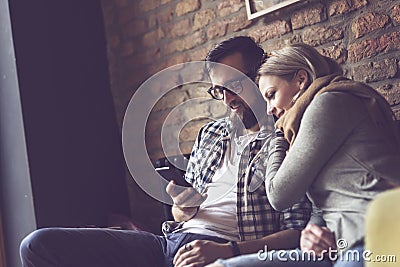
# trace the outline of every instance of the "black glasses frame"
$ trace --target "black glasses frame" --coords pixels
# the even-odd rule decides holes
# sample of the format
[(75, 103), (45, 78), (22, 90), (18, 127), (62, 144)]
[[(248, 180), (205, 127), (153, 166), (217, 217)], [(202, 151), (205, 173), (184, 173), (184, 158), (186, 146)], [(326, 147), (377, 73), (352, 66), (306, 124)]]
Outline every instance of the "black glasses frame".
[[(223, 85), (221, 86), (219, 85), (211, 86), (207, 91), (211, 96), (213, 99), (218, 100), (223, 100), (224, 96), (223, 91), (228, 91), (231, 95), (236, 95), (240, 94), (243, 90), (243, 88), (242, 81), (249, 77), (245, 75), (244, 75), (238, 79), (234, 79), (230, 80)], [(216, 90), (220, 90), (221, 92), (221, 97), (218, 97), (216, 93), (215, 94)], [(234, 83), (238, 83), (235, 87), (231, 87)]]

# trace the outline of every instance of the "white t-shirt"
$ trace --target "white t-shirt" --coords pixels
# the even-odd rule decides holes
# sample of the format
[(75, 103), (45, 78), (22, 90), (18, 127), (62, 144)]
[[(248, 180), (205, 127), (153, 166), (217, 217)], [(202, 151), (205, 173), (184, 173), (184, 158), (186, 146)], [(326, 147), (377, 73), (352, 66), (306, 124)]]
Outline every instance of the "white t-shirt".
[(222, 164), (216, 171), (212, 179), (212, 182), (208, 184), (207, 191), (208, 198), (201, 204), (196, 215), (191, 219), (183, 224), (182, 232), (187, 232), (215, 236), (229, 240), (239, 241), (239, 236), (237, 222), (237, 183), (240, 158), (241, 154), (247, 145), (256, 137), (256, 133), (252, 133), (237, 138), (233, 138), (234, 142), (229, 142)]

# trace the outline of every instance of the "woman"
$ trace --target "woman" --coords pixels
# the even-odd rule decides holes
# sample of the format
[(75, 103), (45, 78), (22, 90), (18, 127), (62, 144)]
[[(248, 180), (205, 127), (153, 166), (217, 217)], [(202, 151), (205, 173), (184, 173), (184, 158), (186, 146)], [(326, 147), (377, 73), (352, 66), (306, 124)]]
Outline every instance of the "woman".
[[(275, 126), (282, 131), (289, 142), (290, 147), (284, 160), (285, 149), (278, 150), (274, 156), (269, 158), (266, 183), (268, 197), (273, 207), (280, 210), (288, 207), (297, 201), (306, 193), (315, 206), (321, 210), (323, 218), (337, 240), (339, 249), (356, 251), (362, 254), (364, 233), (364, 221), (368, 203), (380, 193), (399, 184), (400, 178), (400, 143), (393, 113), (385, 99), (373, 89), (365, 84), (350, 80), (342, 76), (340, 66), (332, 60), (319, 54), (314, 48), (304, 44), (295, 44), (274, 52), (265, 61), (259, 71), (259, 86), (262, 94), (268, 104), (268, 112), (279, 118)], [(269, 265), (267, 261), (255, 260), (256, 254), (242, 258), (235, 258), (213, 266), (278, 266), (274, 264)], [(362, 266), (362, 261), (349, 260), (337, 261), (336, 265), (347, 264), (346, 266)]]

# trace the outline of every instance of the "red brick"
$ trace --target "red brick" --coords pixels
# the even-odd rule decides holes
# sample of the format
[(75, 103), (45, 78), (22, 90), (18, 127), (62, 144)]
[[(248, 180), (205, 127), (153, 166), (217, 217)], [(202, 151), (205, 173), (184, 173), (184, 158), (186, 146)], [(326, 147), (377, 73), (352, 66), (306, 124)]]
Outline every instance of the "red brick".
[(226, 1), (221, 1), (221, 3), (219, 3), (217, 8), (218, 12), (218, 17), (224, 17), (237, 12), (242, 8), (245, 7), (245, 1), (239, 0), (224, 0)]
[(365, 58), (369, 58), (383, 52), (388, 52), (396, 50), (400, 50), (400, 32), (393, 32), (374, 39), (368, 39), (357, 43), (353, 43), (348, 46), (349, 56), (349, 61), (353, 63)]
[(347, 51), (343, 45), (336, 45), (329, 47), (319, 50), (319, 52), (323, 55), (333, 59), (340, 64), (342, 64), (346, 62), (347, 58)]
[(149, 66), (148, 65), (147, 72), (151, 75), (153, 75), (159, 72), (160, 71), (161, 71), (167, 67), (166, 65), (166, 61), (162, 61), (161, 63), (159, 62), (152, 64)]
[(283, 20), (278, 20), (266, 25), (264, 25), (256, 28), (250, 29), (249, 34), (249, 36), (253, 38), (257, 43), (261, 43), (267, 40), (275, 38), (283, 35), (291, 31), (291, 30), (290, 26), (288, 22)]
[[(400, 103), (400, 95), (398, 75), (391, 78), (396, 69), (391, 57), (397, 60), (400, 49), (400, 35), (398, 27), (400, 23), (400, 1), (354, 0), (310, 1), (299, 8), (288, 9), (253, 20), (254, 25), (246, 26), (247, 18), (243, 17), (243, 21), (235, 18), (245, 12), (243, 0), (210, 1), (192, 0), (196, 5), (184, 7), (188, 0), (102, 0), (108, 47), (107, 52), (110, 64), (109, 69), (117, 116), (118, 120), (122, 122), (123, 112), (132, 93), (129, 89), (138, 88), (146, 78), (170, 65), (188, 60), (203, 60), (209, 50), (214, 44), (234, 35), (251, 35), (268, 50), (282, 47), (286, 43), (315, 40), (313, 44), (325, 44), (317, 47), (322, 54), (330, 57), (341, 63), (347, 72), (346, 76), (353, 77), (353, 71), (361, 81), (365, 76), (368, 81), (379, 80), (373, 84), (379, 84), (390, 104)], [(192, 137), (196, 136), (194, 127), (188, 127), (180, 138), (180, 147), (189, 153), (193, 143)], [(163, 154), (158, 138), (151, 136), (147, 141), (154, 145), (150, 153), (151, 157), (157, 157)], [(189, 19), (190, 34), (179, 30), (178, 22)], [(389, 21), (381, 27), (376, 14), (384, 14), (389, 16)], [(197, 40), (192, 34), (199, 30), (206, 32), (208, 36), (199, 35)], [(374, 18), (369, 20), (367, 16), (370, 12), (374, 12)], [(340, 32), (333, 32), (334, 28), (343, 29), (343, 36)], [(218, 112), (209, 108), (210, 115), (214, 115)], [(147, 11), (139, 10), (139, 2), (143, 9), (147, 5)], [(161, 39), (157, 39), (160, 33), (166, 35)], [(142, 36), (145, 41), (146, 47), (142, 47)], [(204, 93), (205, 87), (195, 92)], [(400, 120), (400, 109), (397, 109), (397, 115)], [(158, 28), (163, 31), (157, 33), (153, 31)], [(369, 65), (368, 62), (380, 60)], [(190, 116), (197, 110), (186, 115)], [(185, 94), (190, 95), (185, 88)]]
[[(201, 98), (209, 98), (211, 102), (213, 100), (209, 94), (208, 95), (207, 90), (210, 86), (210, 83), (208, 82), (202, 82), (200, 83), (192, 84), (192, 86), (188, 87), (186, 90), (190, 99)], [(199, 81), (203, 81), (204, 80), (209, 81), (209, 78), (207, 74), (203, 74), (205, 75), (199, 79)], [(225, 104), (220, 103), (220, 104), (224, 105)]]
[(183, 51), (184, 50), (183, 43), (181, 39), (177, 39), (167, 43), (164, 47), (163, 54), (164, 56), (172, 54), (179, 51)]
[[(228, 109), (226, 105), (220, 102), (214, 101), (211, 98), (209, 103), (208, 101), (210, 112), (214, 118), (218, 118), (225, 117), (229, 116), (230, 111)], [(207, 87), (206, 89), (205, 87), (202, 91), (206, 92)], [(211, 96), (206, 96), (209, 97)]]
[(207, 32), (207, 37), (210, 41), (211, 40), (217, 37), (222, 37), (226, 35), (228, 26), (228, 22), (223, 20), (224, 21), (218, 21), (213, 23), (208, 27)]
[(145, 51), (138, 54), (133, 58), (131, 60), (130, 64), (138, 64), (138, 63), (146, 65), (151, 63), (161, 58), (160, 53), (160, 49), (157, 47), (153, 47), (152, 49), (148, 48)]
[(179, 137), (179, 141), (182, 142), (190, 142), (195, 140), (197, 135), (197, 134), (202, 126), (204, 126), (204, 121), (199, 120), (201, 121), (195, 120), (197, 121), (192, 121), (188, 123), (184, 126), (180, 132)]
[(183, 39), (184, 46), (186, 50), (196, 47), (206, 42), (207, 39), (206, 38), (204, 31), (198, 31), (188, 36)]
[(126, 58), (126, 66), (129, 68), (134, 68), (141, 64), (145, 65), (153, 62), (158, 59), (160, 59), (160, 51), (158, 47), (154, 47), (152, 48), (148, 48), (144, 51), (137, 53)]
[(349, 54), (349, 61), (353, 63), (358, 61), (364, 58), (369, 58), (375, 55), (380, 52), (378, 49), (379, 45), (378, 41), (375, 39), (368, 39), (370, 40), (365, 40), (361, 42), (357, 43), (350, 44), (348, 48)]
[(151, 14), (153, 15), (149, 15), (147, 18), (147, 24), (149, 29), (157, 27), (157, 16), (156, 14)]
[(136, 17), (139, 13), (139, 8), (137, 4), (137, 3), (126, 6), (126, 7), (118, 9), (117, 14), (118, 19), (118, 23), (122, 25), (136, 18)]
[(206, 26), (212, 21), (214, 20), (216, 16), (214, 10), (210, 9), (204, 9), (206, 10), (201, 10), (195, 14), (194, 19), (193, 30), (197, 30)]
[[(186, 108), (182, 110), (182, 115), (188, 122), (188, 120), (192, 120), (199, 117), (199, 116), (204, 117), (210, 117), (211, 115), (210, 113), (208, 101), (205, 101), (201, 103), (196, 103), (196, 105), (192, 104), (190, 105), (186, 105)], [(211, 98), (210, 101), (212, 101)]]
[(331, 26), (329, 27), (324, 27), (308, 28), (303, 31), (302, 38), (304, 42), (304, 43), (308, 44), (312, 46), (316, 46), (333, 41), (342, 39), (344, 35), (342, 27), (335, 26)]
[(305, 9), (300, 10), (302, 11), (294, 12), (291, 19), (292, 27), (294, 29), (298, 29), (302, 28), (306, 26), (313, 25), (326, 20), (326, 15), (325, 11), (324, 6), (320, 5), (317, 5), (317, 6)]
[(153, 10), (161, 6), (161, 1), (159, 0), (140, 0), (139, 4), (139, 8), (141, 12), (149, 12), (147, 11)]
[[(182, 103), (187, 99), (186, 94), (183, 93), (181, 88), (177, 87), (176, 87), (178, 83), (179, 86), (180, 81), (175, 81), (171, 83), (168, 83), (168, 81), (162, 84), (170, 84), (170, 86), (168, 87), (163, 87), (162, 93), (164, 94), (159, 100), (155, 108), (155, 110), (166, 110), (166, 108), (169, 112), (171, 108), (173, 108)], [(172, 117), (168, 118), (168, 122), (171, 124), (178, 124), (182, 122), (184, 120), (179, 118), (181, 116), (175, 116), (177, 117)], [(165, 121), (165, 120), (168, 115), (167, 113), (166, 116), (163, 120), (157, 119), (158, 122)]]
[(385, 99), (389, 102), (390, 105), (396, 105), (400, 104), (400, 83), (396, 83), (394, 84), (387, 84), (376, 88), (377, 91), (383, 95)]
[(191, 32), (189, 17), (185, 19), (181, 20), (173, 23), (173, 24), (168, 27), (166, 27), (166, 35), (171, 38), (175, 38), (181, 36), (186, 35)]
[(363, 36), (366, 34), (382, 28), (389, 22), (389, 16), (388, 16), (384, 14), (371, 13), (367, 13), (358, 18), (352, 23), (352, 28), (351, 26), (352, 31), (355, 35), (355, 39)]
[(185, 1), (180, 1), (177, 5), (175, 11), (177, 16), (181, 16), (186, 14), (200, 9), (200, 0), (183, 0)]
[(169, 113), (169, 110), (166, 110), (160, 106), (158, 102), (153, 108), (148, 118), (146, 126), (146, 132), (150, 133), (145, 135), (150, 135), (151, 132), (153, 136), (154, 134), (158, 135), (160, 134), (162, 125)]
[[(182, 154), (190, 154), (192, 150), (194, 143), (195, 140), (193, 140), (189, 142), (180, 142), (179, 146)], [(203, 123), (206, 124), (206, 122)]]
[(394, 6), (391, 12), (392, 21), (396, 23), (396, 24), (400, 24), (400, 5), (395, 5), (397, 6)]
[(183, 53), (180, 53), (167, 60), (166, 65), (168, 67), (176, 65), (182, 63), (187, 62), (191, 59), (190, 58), (187, 54)]
[(359, 9), (367, 5), (368, 3), (368, 1), (366, 0), (351, 0), (352, 4), (351, 11)]
[[(146, 133), (145, 131), (146, 139), (146, 148), (148, 152), (150, 155), (148, 156), (153, 156), (158, 154), (160, 150), (162, 150), (161, 140), (160, 136), (161, 130), (159, 130), (156, 132), (152, 132), (146, 128)], [(153, 122), (148, 122), (151, 123)]]
[(337, 0), (339, 1), (334, 1), (329, 4), (328, 8), (328, 12), (329, 16), (335, 16), (345, 14), (358, 9), (367, 5), (368, 4), (367, 0)]
[(353, 75), (354, 79), (358, 81), (369, 82), (374, 82), (394, 78), (396, 74), (398, 69), (396, 59), (385, 59), (380, 61), (372, 62), (368, 64), (364, 64), (353, 68)]
[[(291, 36), (289, 36), (287, 43), (289, 44), (293, 44), (303, 42), (301, 36), (298, 34), (294, 34)], [(279, 47), (282, 47), (282, 44), (280, 44)]]
[(393, 111), (397, 120), (400, 120), (400, 109), (398, 106), (395, 110), (394, 108)]
[[(123, 74), (123, 78), (122, 76), (123, 81), (125, 84), (126, 88), (137, 88), (150, 76), (147, 72), (146, 68), (142, 67), (138, 68), (137, 66), (135, 69), (127, 69)], [(130, 100), (130, 96), (126, 98)]]
[(122, 33), (125, 38), (129, 38), (139, 36), (145, 33), (147, 30), (148, 29), (146, 21), (144, 20), (136, 19), (138, 20), (134, 20), (123, 26), (121, 26)]
[(328, 14), (331, 16), (339, 15), (345, 13), (346, 13), (349, 11), (350, 7), (349, 3), (345, 0), (342, 0), (338, 1), (334, 1), (331, 3), (330, 4), (328, 8)]
[(172, 53), (184, 51), (195, 47), (202, 44), (206, 42), (206, 37), (203, 31), (198, 31), (194, 33), (190, 35), (189, 35), (182, 39), (177, 39), (173, 41), (166, 45), (165, 50), (165, 55), (172, 54)]
[(155, 20), (156, 22), (156, 26), (162, 26), (162, 25), (172, 21), (173, 20), (174, 12), (174, 8), (170, 6), (169, 7), (165, 7), (161, 9), (157, 10), (157, 12), (149, 16), (149, 20)]
[(208, 48), (201, 48), (190, 52), (190, 60), (193, 61), (200, 61), (204, 60), (209, 50)]
[(252, 24), (252, 21), (248, 20), (247, 17), (246, 13), (241, 13), (229, 19), (227, 19), (227, 27), (228, 32), (236, 32), (238, 31), (246, 28)]
[(394, 32), (387, 34), (384, 35), (378, 39), (381, 47), (385, 49), (381, 51), (388, 52), (398, 50), (400, 50), (400, 32), (399, 31), (395, 32)]
[(163, 29), (158, 28), (143, 35), (142, 40), (142, 44), (145, 48), (148, 47), (152, 46), (157, 45), (159, 41), (163, 38), (164, 38), (164, 34), (162, 30)]
[(120, 49), (119, 51), (121, 56), (128, 56), (135, 52), (137, 49), (137, 45), (135, 43), (131, 42), (125, 42), (121, 44)]

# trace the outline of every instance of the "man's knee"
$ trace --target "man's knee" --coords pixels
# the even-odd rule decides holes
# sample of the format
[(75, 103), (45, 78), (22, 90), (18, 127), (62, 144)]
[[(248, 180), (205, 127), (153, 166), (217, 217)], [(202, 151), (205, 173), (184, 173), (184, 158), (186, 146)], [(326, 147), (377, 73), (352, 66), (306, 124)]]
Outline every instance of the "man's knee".
[(46, 249), (46, 246), (51, 246), (51, 240), (53, 240), (57, 230), (55, 229), (47, 228), (49, 229), (40, 229), (35, 231), (31, 233), (23, 239), (20, 245), (20, 251), (21, 257), (25, 258), (25, 257), (30, 255), (31, 253), (35, 254), (44, 249)]

